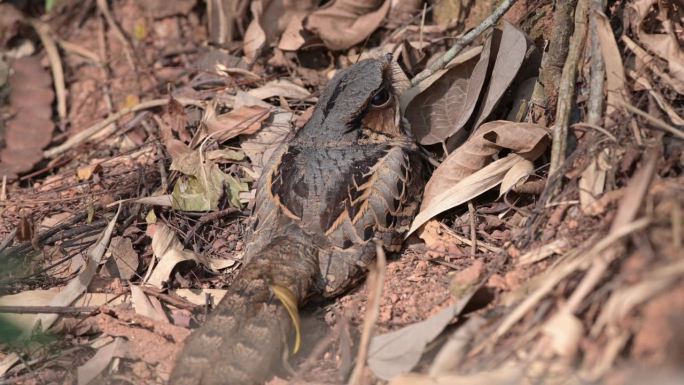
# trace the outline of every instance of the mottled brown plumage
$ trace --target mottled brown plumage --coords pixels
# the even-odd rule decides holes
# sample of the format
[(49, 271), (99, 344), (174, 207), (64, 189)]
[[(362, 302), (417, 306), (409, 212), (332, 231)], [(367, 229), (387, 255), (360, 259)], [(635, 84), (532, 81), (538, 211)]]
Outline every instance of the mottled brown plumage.
[(414, 143), (400, 119), (397, 98), (394, 92), (389, 58), (362, 61), (336, 75), (323, 92), (309, 122), (275, 152), (257, 184), (257, 194), (243, 267), (224, 298), (203, 325), (190, 336), (171, 376), (171, 385), (258, 384), (269, 378), (281, 361), (285, 342), (291, 339), (293, 326), (290, 317), (272, 291), (275, 285), (291, 290), (300, 306), (311, 296), (333, 297), (351, 288), (375, 257), (374, 239), (379, 239), (389, 251), (397, 251), (415, 211), (422, 186), (421, 165)]

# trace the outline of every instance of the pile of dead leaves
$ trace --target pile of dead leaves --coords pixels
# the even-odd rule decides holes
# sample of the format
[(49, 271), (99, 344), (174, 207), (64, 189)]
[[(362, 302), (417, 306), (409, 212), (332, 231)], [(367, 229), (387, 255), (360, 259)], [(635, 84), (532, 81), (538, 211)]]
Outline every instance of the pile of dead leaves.
[[(449, 0), (307, 1), (263, 0), (101, 1), (60, 1), (51, 11), (0, 3), (0, 256), (0, 377), (14, 383), (114, 383), (119, 377), (134, 383), (163, 383), (184, 339), (223, 295), (244, 252), (243, 221), (252, 205), (255, 181), (276, 147), (306, 122), (323, 84), (338, 70), (365, 58), (392, 53), (401, 110), (433, 168), (403, 259), (391, 262), (385, 279), (341, 299), (342, 308), (327, 304), (322, 317), (334, 331), (304, 357), (294, 357), (292, 382), (346, 383), (352, 368), (368, 366), (365, 383), (415, 384), (584, 383), (589, 382), (640, 383), (642, 378), (682, 378), (683, 279), (684, 57), (682, 41), (684, 7), (676, 1), (630, 0), (604, 7), (600, 1), (555, 2), (538, 0), (467, 2)], [(364, 315), (372, 331), (378, 313), (381, 317), (368, 346), (356, 344)], [(444, 56), (451, 46), (464, 43), (461, 51)], [(355, 350), (368, 360), (353, 363)]]

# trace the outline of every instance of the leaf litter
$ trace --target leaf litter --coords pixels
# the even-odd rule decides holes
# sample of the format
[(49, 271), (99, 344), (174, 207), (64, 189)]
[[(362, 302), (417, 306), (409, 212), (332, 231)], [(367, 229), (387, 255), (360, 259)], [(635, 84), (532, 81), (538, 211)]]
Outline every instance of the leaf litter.
[[(411, 78), (443, 54), (458, 36), (495, 11), (496, 1), (470, 6), (444, 0), (436, 11), (419, 1), (331, 1), (324, 4), (272, 0), (241, 3), (228, 18), (212, 8), (204, 21), (190, 3), (171, 9), (159, 3), (110, 2), (117, 25), (103, 29), (97, 18), (83, 14), (79, 27), (57, 16), (75, 13), (67, 1), (48, 22), (62, 50), (47, 60), (45, 50), (20, 29), (8, 29), (0, 57), (35, 61), (10, 75), (9, 112), (5, 131), (0, 130), (3, 182), (0, 192), (0, 258), (8, 261), (1, 278), (0, 306), (55, 306), (66, 312), (82, 307), (100, 307), (97, 313), (14, 314), (0, 320), (1, 330), (21, 324), (20, 335), (34, 334), (37, 318), (57, 336), (73, 336), (91, 347), (88, 354), (59, 349), (56, 356), (42, 355), (34, 343), (1, 350), (0, 374), (15, 382), (28, 384), (37, 373), (79, 383), (109, 383), (119, 373), (141, 382), (165, 382), (183, 337), (206, 315), (195, 307), (216, 304), (226, 292), (244, 249), (244, 218), (251, 207), (254, 182), (278, 146), (306, 120), (324, 79), (360, 58), (392, 52)], [(559, 174), (547, 175), (554, 110), (540, 88), (549, 72), (539, 54), (550, 41), (562, 42), (562, 36), (552, 36), (555, 14), (550, 2), (517, 2), (500, 22), (424, 81), (402, 93), (401, 106), (423, 151), (435, 166), (417, 216), (401, 258), (390, 260), (380, 302), (372, 305), (363, 286), (313, 313), (288, 305), (300, 328), (295, 339), (303, 351), (289, 361), (296, 368), (322, 336), (306, 326), (309, 318), (352, 329), (335, 338), (302, 378), (310, 382), (345, 383), (352, 350), (368, 306), (379, 306), (368, 364), (368, 384), (387, 378), (391, 384), (456, 383), (521, 383), (530, 378), (604, 381), (627, 378), (634, 363), (649, 362), (642, 370), (659, 375), (668, 367), (682, 366), (670, 352), (674, 343), (648, 334), (651, 324), (664, 334), (679, 332), (672, 320), (682, 316), (668, 293), (681, 290), (681, 139), (681, 51), (676, 36), (683, 26), (671, 2), (626, 1), (623, 19), (611, 8), (588, 12), (596, 27), (587, 40), (599, 40), (596, 53), (588, 43), (572, 86), (576, 88), (567, 164)], [(65, 97), (47, 76), (30, 69), (58, 59), (66, 70), (69, 107), (66, 121), (57, 121), (48, 105), (54, 96)], [(604, 58), (606, 107), (598, 121), (587, 121), (589, 78), (597, 56)], [(125, 54), (120, 61), (110, 53), (133, 50), (143, 71), (133, 72)], [(24, 141), (37, 148), (35, 154), (11, 152)], [(5, 158), (24, 163), (22, 170), (7, 170)], [(42, 91), (22, 91), (22, 85), (39, 83)], [(51, 132), (30, 138), (38, 126)], [(112, 211), (122, 203), (121, 213), (112, 223)], [(56, 371), (54, 362), (74, 363)], [(376, 341), (392, 341), (383, 350)]]

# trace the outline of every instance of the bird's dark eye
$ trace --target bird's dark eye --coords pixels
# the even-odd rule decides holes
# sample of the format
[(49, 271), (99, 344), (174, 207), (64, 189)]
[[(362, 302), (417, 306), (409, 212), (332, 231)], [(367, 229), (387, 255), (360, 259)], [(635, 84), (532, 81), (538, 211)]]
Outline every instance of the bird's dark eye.
[(371, 101), (371, 105), (375, 107), (381, 107), (387, 104), (390, 99), (390, 95), (387, 89), (385, 88), (384, 88), (374, 95)]

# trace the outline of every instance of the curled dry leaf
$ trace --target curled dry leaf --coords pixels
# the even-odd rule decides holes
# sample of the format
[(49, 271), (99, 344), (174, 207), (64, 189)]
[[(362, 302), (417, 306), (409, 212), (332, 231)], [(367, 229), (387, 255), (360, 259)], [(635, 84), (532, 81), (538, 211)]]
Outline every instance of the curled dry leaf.
[(373, 337), (370, 342), (368, 354), (368, 364), (370, 368), (377, 377), (387, 380), (412, 370), (419, 361), (428, 343), (435, 339), (453, 319), (457, 315), (461, 313), (479, 287), (475, 285), (455, 303), (442, 310), (434, 316), (422, 321), (392, 332)]
[(155, 257), (158, 261), (146, 282), (153, 286), (161, 289), (164, 282), (168, 281), (173, 268), (180, 262), (191, 260), (201, 264), (215, 271), (229, 267), (233, 265), (236, 261), (230, 259), (222, 260), (206, 258), (191, 251), (183, 248), (182, 243), (178, 239), (172, 229), (161, 223), (157, 223), (152, 237), (152, 250)]
[(520, 71), (528, 53), (528, 42), (525, 34), (522, 30), (505, 21), (499, 44), (493, 43), (497, 46), (496, 57), (489, 82), (489, 84), (475, 127), (479, 126), (483, 122), (489, 117), (504, 95)]
[(499, 197), (503, 196), (505, 194), (512, 189), (513, 189), (526, 181), (528, 177), (532, 174), (534, 170), (534, 166), (533, 162), (529, 160), (519, 162), (515, 165), (505, 174), (501, 183)]
[(542, 153), (546, 146), (547, 130), (540, 126), (528, 123), (519, 123), (504, 121), (493, 121), (480, 126), (463, 145), (449, 155), (445, 160), (434, 172), (425, 189), (421, 211), (431, 204), (434, 197), (459, 181), (490, 163), (499, 151), (506, 149), (530, 159), (534, 160)]
[(391, 0), (332, 0), (322, 8), (315, 11), (306, 18), (304, 24), (305, 29), (310, 31), (319, 36), (329, 50), (344, 50), (362, 42), (381, 25), (389, 9)]
[(294, 46), (296, 51), (300, 46), (293, 43), (292, 39), (296, 39), (300, 34), (302, 27), (302, 21), (305, 17), (316, 5), (318, 1), (312, 0), (257, 0), (252, 2), (252, 12), (254, 18), (248, 27), (245, 35), (244, 44), (245, 55), (251, 63), (258, 54), (258, 50), (265, 44), (270, 44), (276, 42), (280, 37), (282, 44), (286, 47), (290, 47)]
[[(420, 211), (414, 220), (408, 233), (411, 233), (437, 214), (461, 204), (498, 185), (509, 170), (518, 163), (527, 160), (534, 160), (544, 152), (548, 143), (547, 130), (540, 126), (528, 123), (518, 123), (503, 121), (493, 121), (485, 124), (478, 129), (469, 140), (449, 156), (434, 172), (426, 186)], [(512, 150), (511, 154), (488, 165), (496, 154), (503, 149)]]
[(245, 183), (230, 175), (223, 172), (216, 163), (208, 160), (202, 160), (198, 151), (190, 151), (182, 155), (174, 157), (170, 169), (182, 172), (185, 176), (177, 180), (172, 193), (172, 207), (185, 211), (212, 211), (218, 208), (219, 199), (224, 191), (224, 186), (228, 187), (229, 200), (233, 207), (241, 207), (239, 196), (240, 192), (247, 191), (248, 187)]
[(127, 358), (129, 354), (128, 350), (127, 341), (121, 337), (116, 337), (114, 341), (98, 349), (94, 356), (85, 363), (77, 368), (77, 377), (78, 385), (86, 385), (90, 383), (108, 367), (113, 358)]
[(286, 79), (278, 79), (270, 81), (261, 87), (246, 92), (250, 95), (260, 99), (265, 99), (276, 96), (280, 96), (295, 99), (306, 99), (311, 96), (310, 92), (304, 88)]

